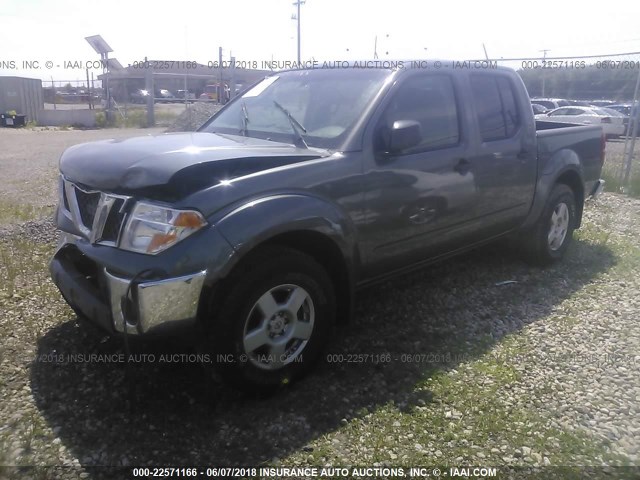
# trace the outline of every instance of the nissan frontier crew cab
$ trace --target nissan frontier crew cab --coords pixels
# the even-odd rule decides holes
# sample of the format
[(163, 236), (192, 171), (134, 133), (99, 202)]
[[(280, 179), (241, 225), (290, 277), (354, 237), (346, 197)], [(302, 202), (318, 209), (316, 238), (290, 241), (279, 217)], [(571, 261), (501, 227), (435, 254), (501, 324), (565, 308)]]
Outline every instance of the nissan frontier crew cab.
[(600, 127), (535, 122), (525, 86), (514, 70), (461, 68), (443, 61), (441, 69), (411, 68), (410, 62), (393, 68), (322, 68), (285, 71), (268, 76), (231, 101), (195, 132), (86, 143), (69, 148), (60, 159), (60, 200), (56, 216), (61, 239), (50, 265), (52, 278), (73, 310), (115, 335), (172, 335), (186, 331), (219, 362), (215, 368), (228, 381), (247, 390), (268, 390), (307, 372), (332, 334), (334, 323), (349, 319), (356, 290), (369, 284), (434, 262), (507, 235), (520, 239), (528, 260), (546, 265), (562, 257), (581, 222), (584, 200), (600, 192), (605, 143)]

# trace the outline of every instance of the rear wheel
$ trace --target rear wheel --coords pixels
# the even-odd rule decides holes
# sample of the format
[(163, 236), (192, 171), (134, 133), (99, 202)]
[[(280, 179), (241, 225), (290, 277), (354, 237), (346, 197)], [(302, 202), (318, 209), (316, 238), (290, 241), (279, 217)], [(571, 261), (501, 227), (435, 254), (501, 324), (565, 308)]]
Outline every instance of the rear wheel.
[(214, 355), (213, 359), (216, 369), (227, 382), (246, 391), (259, 392), (270, 392), (299, 378), (307, 372), (317, 360), (327, 340), (335, 318), (335, 296), (333, 286), (327, 273), (314, 259), (296, 250), (278, 247), (268, 247), (247, 258), (229, 278), (230, 287), (212, 322), (207, 338)]
[(576, 202), (574, 193), (571, 188), (563, 184), (558, 184), (553, 189), (541, 217), (531, 231), (527, 232), (524, 243), (527, 260), (537, 265), (547, 265), (559, 260), (563, 257), (571, 242), (576, 221)]

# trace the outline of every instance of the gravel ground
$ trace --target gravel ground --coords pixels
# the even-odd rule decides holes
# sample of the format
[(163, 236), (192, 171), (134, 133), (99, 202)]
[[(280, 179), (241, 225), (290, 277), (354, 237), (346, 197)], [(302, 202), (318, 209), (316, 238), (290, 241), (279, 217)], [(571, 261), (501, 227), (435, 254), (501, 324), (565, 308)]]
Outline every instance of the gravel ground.
[[(564, 262), (547, 269), (530, 268), (500, 243), (360, 293), (353, 322), (339, 330), (326, 359), (312, 376), (269, 399), (251, 399), (211, 380), (181, 345), (133, 344), (136, 361), (127, 370), (122, 362), (112, 363), (124, 352), (121, 343), (78, 321), (48, 279), (46, 267), (56, 236), (50, 221), (33, 221), (0, 231), (0, 455), (0, 465), (68, 465), (71, 469), (47, 472), (45, 478), (83, 478), (101, 473), (87, 468), (96, 465), (386, 465), (627, 465), (640, 466), (640, 337), (637, 321), (640, 298), (640, 200), (608, 193), (587, 207), (584, 225)], [(376, 355), (389, 361), (347, 360), (349, 354)], [(0, 468), (0, 478), (20, 477), (20, 472)], [(37, 476), (27, 468), (24, 478)]]
[[(589, 233), (600, 232), (596, 237), (601, 245), (611, 244), (616, 252), (631, 252), (628, 264), (603, 272), (582, 288), (582, 294), (554, 306), (552, 315), (543, 321), (530, 325), (522, 331), (516, 356), (506, 349), (504, 360), (517, 362), (521, 366), (522, 381), (514, 386), (514, 393), (526, 402), (527, 408), (541, 407), (554, 414), (553, 426), (570, 431), (580, 429), (595, 435), (610, 443), (612, 450), (628, 458), (633, 465), (640, 465), (640, 329), (638, 325), (638, 313), (640, 309), (640, 278), (637, 274), (640, 245), (640, 200), (617, 195), (608, 194), (585, 212), (585, 228)], [(534, 384), (546, 386), (534, 399), (527, 399), (526, 394)], [(500, 347), (493, 352), (499, 357), (504, 353)], [(623, 262), (628, 259), (618, 257), (616, 261)]]
[(194, 103), (189, 106), (167, 130), (167, 132), (174, 132), (195, 131), (207, 120), (215, 113), (221, 109), (221, 105), (210, 103)]
[(73, 145), (86, 142), (113, 138), (120, 139), (137, 136), (161, 133), (165, 130), (159, 128), (139, 129), (70, 130), (44, 129), (0, 129), (0, 169), (4, 178), (0, 184), (0, 201), (43, 207), (54, 205), (57, 200), (57, 189), (58, 161), (65, 149)]
[[(196, 129), (214, 113), (220, 109), (219, 105), (203, 103), (196, 103), (189, 106), (174, 122), (169, 128), (80, 130), (62, 130), (54, 128), (19, 129), (0, 129), (0, 169), (3, 173), (3, 180), (0, 184), (0, 208), (6, 208), (8, 204), (12, 210), (17, 210), (19, 218), (34, 216), (53, 208), (57, 199), (57, 189), (58, 161), (65, 149), (75, 144), (112, 138), (121, 139), (137, 136), (160, 134), (166, 132), (192, 131)], [(25, 213), (24, 207), (29, 207)]]

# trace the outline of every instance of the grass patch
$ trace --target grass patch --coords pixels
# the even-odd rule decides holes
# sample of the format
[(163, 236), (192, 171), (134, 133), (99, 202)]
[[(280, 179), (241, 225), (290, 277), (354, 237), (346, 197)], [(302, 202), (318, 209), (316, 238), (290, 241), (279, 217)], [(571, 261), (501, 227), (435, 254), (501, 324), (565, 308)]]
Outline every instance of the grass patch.
[(640, 197), (640, 175), (638, 168), (636, 154), (634, 156), (629, 183), (623, 190), (622, 179), (622, 174), (624, 167), (624, 160), (623, 156), (624, 150), (624, 142), (608, 144), (606, 158), (600, 177), (606, 181), (605, 190), (611, 192), (620, 193), (624, 193), (634, 197)]
[(37, 243), (18, 237), (9, 242), (0, 242), (0, 298), (9, 299), (14, 298), (21, 299), (23, 295), (34, 296), (48, 296), (57, 294), (48, 278), (48, 262), (53, 252), (54, 247), (50, 245)]
[(611, 167), (607, 167), (602, 170), (601, 178), (606, 181), (605, 187), (607, 191), (619, 193), (625, 193), (634, 197), (640, 197), (640, 175), (632, 175), (627, 186), (624, 189), (620, 177), (619, 172), (615, 169)]
[(0, 225), (14, 224), (32, 220), (36, 220), (43, 217), (53, 215), (54, 208), (49, 206), (35, 206), (27, 204), (21, 204), (10, 202), (6, 200), (0, 199)]
[[(113, 112), (113, 118), (111, 126), (107, 122), (105, 112), (96, 112), (96, 126), (100, 128), (114, 127), (121, 128), (146, 128), (149, 126), (147, 120), (147, 113), (145, 108), (128, 108), (125, 113), (123, 108), (121, 114), (118, 110)], [(165, 111), (156, 111), (154, 115), (155, 126), (166, 126), (170, 125), (179, 117), (179, 112)]]

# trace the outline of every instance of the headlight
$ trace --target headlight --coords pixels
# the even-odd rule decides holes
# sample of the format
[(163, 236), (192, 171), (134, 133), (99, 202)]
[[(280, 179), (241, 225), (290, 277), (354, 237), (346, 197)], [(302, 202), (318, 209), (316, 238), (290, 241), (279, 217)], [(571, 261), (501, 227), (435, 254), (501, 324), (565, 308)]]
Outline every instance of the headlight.
[(190, 210), (179, 210), (142, 202), (138, 202), (129, 216), (125, 226), (119, 248), (140, 253), (155, 254), (168, 248), (194, 233), (207, 224), (205, 219), (198, 211)]

